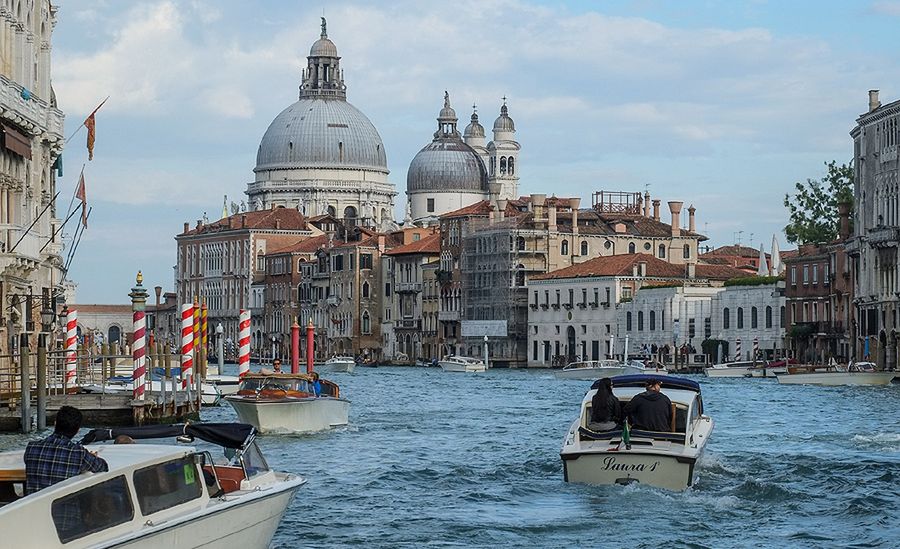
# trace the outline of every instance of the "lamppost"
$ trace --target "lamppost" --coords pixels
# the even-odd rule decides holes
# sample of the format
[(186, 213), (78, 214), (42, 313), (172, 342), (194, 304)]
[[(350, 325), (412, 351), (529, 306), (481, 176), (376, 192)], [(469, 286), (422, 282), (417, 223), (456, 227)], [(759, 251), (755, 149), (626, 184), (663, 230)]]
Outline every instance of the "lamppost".
[(48, 339), (54, 327), (54, 322), (56, 318), (56, 314), (50, 307), (49, 300), (45, 300), (40, 314), (41, 318), (41, 332), (39, 336), (37, 367), (37, 429), (42, 430), (46, 429), (47, 383), (47, 357)]
[(489, 368), (489, 363), (488, 342), (488, 337), (486, 334), (483, 339), (484, 341), (484, 358), (485, 368)]
[(274, 364), (276, 349), (276, 337), (274, 333), (271, 336), (271, 350), (272, 364)]

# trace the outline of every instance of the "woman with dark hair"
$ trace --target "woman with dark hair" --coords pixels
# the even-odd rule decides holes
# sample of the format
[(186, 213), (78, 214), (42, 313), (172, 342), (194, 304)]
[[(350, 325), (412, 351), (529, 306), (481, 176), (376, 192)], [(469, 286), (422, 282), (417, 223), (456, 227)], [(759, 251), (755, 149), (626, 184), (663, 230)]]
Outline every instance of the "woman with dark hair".
[(591, 415), (588, 427), (591, 430), (597, 432), (608, 431), (616, 428), (622, 421), (621, 403), (612, 391), (612, 384), (610, 378), (603, 378), (595, 394), (592, 398)]

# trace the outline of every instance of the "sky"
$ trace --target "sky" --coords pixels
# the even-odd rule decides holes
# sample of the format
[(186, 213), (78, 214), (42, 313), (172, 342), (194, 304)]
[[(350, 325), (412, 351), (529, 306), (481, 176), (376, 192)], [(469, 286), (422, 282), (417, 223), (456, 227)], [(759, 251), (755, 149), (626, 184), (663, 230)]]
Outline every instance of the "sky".
[(456, 0), (452, 2), (397, 0), (386, 2), (340, 1), (302, 2), (234, 0), (59, 0), (58, 22), (53, 35), (53, 86), (66, 119), (67, 138), (104, 98), (110, 98), (98, 113), (94, 161), (88, 162), (83, 127), (64, 150), (64, 175), (58, 182), (61, 209), (68, 205), (83, 164), (91, 217), (68, 277), (78, 283), (78, 303), (125, 303), (136, 272), (142, 269), (146, 286), (174, 290), (175, 235), (207, 214), (212, 221), (221, 215), (223, 197), (239, 202), (252, 179), (258, 143), (273, 118), (297, 99), (300, 74), (324, 13), (342, 61), (349, 101), (369, 117), (383, 139), (397, 196), (396, 217), (403, 219), (407, 167), (417, 151), (430, 142), (446, 89), (463, 127), (476, 103), (482, 124), (489, 130), (505, 96), (521, 142), (519, 192), (581, 197), (588, 205), (595, 190), (649, 191), (653, 197), (696, 206), (697, 228), (713, 247), (739, 242), (768, 250), (774, 234), (786, 250), (784, 196), (799, 181), (824, 176), (826, 161), (850, 162), (853, 153), (849, 132), (868, 106), (868, 89), (880, 89), (883, 104), (900, 99), (900, 0), (779, 2), (758, 0), (626, 1)]

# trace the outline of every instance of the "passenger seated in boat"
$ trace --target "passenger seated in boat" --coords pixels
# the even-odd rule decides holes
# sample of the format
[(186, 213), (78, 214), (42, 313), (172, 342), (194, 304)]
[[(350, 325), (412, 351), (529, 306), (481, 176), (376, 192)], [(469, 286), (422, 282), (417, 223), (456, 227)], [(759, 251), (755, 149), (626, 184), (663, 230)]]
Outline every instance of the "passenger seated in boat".
[(84, 472), (108, 472), (108, 465), (106, 461), (72, 440), (82, 425), (83, 417), (81, 411), (71, 406), (62, 406), (57, 413), (54, 433), (42, 440), (30, 442), (26, 447), (24, 458), (26, 469), (26, 493), (30, 494)]
[(670, 399), (664, 394), (660, 392), (661, 382), (657, 379), (651, 379), (646, 382), (646, 391), (635, 396), (624, 406), (624, 414), (629, 420), (634, 429), (652, 431), (671, 431), (672, 405)]
[(609, 431), (615, 429), (622, 421), (622, 415), (621, 404), (617, 397), (615, 397), (612, 391), (612, 384), (610, 378), (603, 378), (595, 394), (592, 399), (591, 408), (591, 417), (588, 425), (588, 429), (597, 432)]
[(311, 376), (312, 380), (310, 386), (314, 394), (314, 396), (319, 397), (321, 394), (321, 384), (319, 380), (319, 374), (316, 372), (312, 372)]

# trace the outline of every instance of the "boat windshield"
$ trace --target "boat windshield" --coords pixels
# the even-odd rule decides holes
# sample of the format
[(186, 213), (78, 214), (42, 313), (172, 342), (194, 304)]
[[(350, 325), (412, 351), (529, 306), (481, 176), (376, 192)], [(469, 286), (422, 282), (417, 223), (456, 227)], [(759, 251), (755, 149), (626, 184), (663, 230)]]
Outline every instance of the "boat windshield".
[[(156, 464), (134, 471), (133, 479), (138, 501), (142, 514), (146, 516), (201, 497), (203, 477), (198, 475), (195, 454)], [(199, 454), (196, 459), (202, 459)]]
[(259, 449), (255, 441), (254, 441), (241, 453), (238, 459), (245, 472), (247, 478), (250, 479), (258, 475), (265, 473), (269, 471), (269, 467), (265, 459)]

